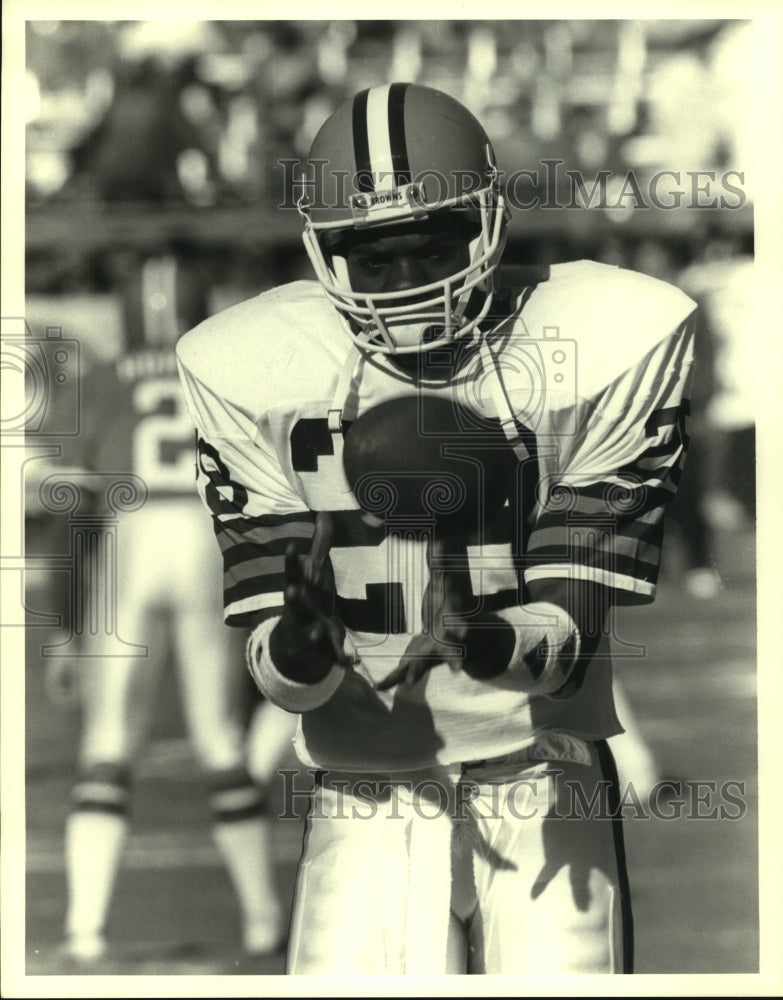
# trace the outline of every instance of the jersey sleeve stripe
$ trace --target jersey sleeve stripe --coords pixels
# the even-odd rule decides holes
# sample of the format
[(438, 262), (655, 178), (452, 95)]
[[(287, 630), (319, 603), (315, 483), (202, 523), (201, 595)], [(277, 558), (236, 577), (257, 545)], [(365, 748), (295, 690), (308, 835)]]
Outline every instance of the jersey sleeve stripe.
[[(612, 543), (614, 551), (623, 556), (656, 564), (659, 554), (660, 524), (644, 525), (644, 535), (640, 534), (643, 526), (635, 524), (632, 520), (622, 525), (623, 534), (618, 524), (608, 525), (604, 530), (612, 531)], [(538, 529), (531, 538), (528, 545), (528, 555), (538, 556), (543, 552), (568, 558), (573, 550), (568, 548), (568, 539), (571, 533), (591, 531), (591, 526), (587, 524), (578, 528), (574, 526), (569, 528), (557, 527)], [(635, 530), (636, 534), (624, 533), (626, 528)]]
[[(645, 449), (644, 456), (647, 457), (669, 458), (673, 455), (671, 443), (667, 442), (656, 445), (652, 445)], [(683, 443), (683, 449), (686, 450), (689, 443), (689, 439), (686, 434)]]
[(221, 546), (223, 552), (224, 568), (227, 570), (257, 559), (278, 558), (282, 560), (289, 542), (293, 540), (289, 536), (264, 545), (262, 549), (260, 546), (248, 543), (242, 543), (236, 544), (233, 539), (227, 539), (225, 546)]
[[(629, 580), (644, 580), (654, 588), (659, 572), (665, 511), (674, 494), (667, 486), (645, 484), (629, 489), (621, 478), (618, 482), (604, 481), (575, 489), (565, 486), (560, 493), (550, 493), (549, 510), (545, 508), (535, 520), (529, 536), (526, 555), (529, 568), (534, 568), (538, 577), (543, 576), (542, 567), (556, 564), (599, 570), (610, 575), (613, 589), (636, 591), (627, 585)], [(557, 509), (551, 509), (555, 496), (558, 500)]]
[(310, 537), (314, 529), (313, 520), (298, 513), (288, 515), (266, 515), (251, 517), (241, 514), (234, 518), (215, 518), (215, 532), (219, 533), (221, 526), (226, 526), (235, 534), (249, 536), (249, 540), (263, 544), (269, 539), (295, 535), (303, 537)]
[(548, 565), (561, 562), (565, 565), (571, 565), (585, 567), (597, 567), (614, 575), (618, 574), (627, 578), (657, 580), (658, 566), (655, 562), (647, 562), (637, 557), (620, 555), (616, 551), (595, 546), (571, 545), (566, 559), (559, 545), (553, 550), (547, 546), (530, 551), (528, 558), (537, 563), (542, 562)]
[[(267, 555), (265, 549), (253, 548), (246, 557), (232, 564), (224, 562), (224, 590), (226, 603), (236, 599), (235, 588), (241, 588), (243, 597), (250, 592), (265, 593), (275, 589), (284, 589), (284, 555)], [(298, 546), (300, 553), (304, 554), (310, 549), (308, 544)]]
[(535, 522), (530, 534), (532, 538), (541, 531), (567, 530), (567, 525), (579, 522), (587, 526), (591, 521), (596, 525), (614, 524), (617, 535), (635, 538), (648, 539), (663, 517), (668, 503), (667, 497), (667, 504), (660, 503), (643, 510), (634, 509), (636, 503), (632, 500), (627, 504), (628, 512), (614, 512), (605, 505), (586, 511), (581, 507), (563, 512), (553, 512), (541, 515)]
[(225, 622), (233, 627), (252, 628), (264, 619), (278, 615), (282, 613), (284, 599), (282, 591), (268, 594), (257, 595), (232, 602), (225, 606), (224, 615)]
[(529, 568), (525, 572), (525, 579), (528, 583), (533, 580), (558, 578), (563, 579), (585, 580), (603, 585), (618, 592), (618, 604), (650, 603), (654, 598), (656, 589), (656, 580), (641, 579), (594, 567), (564, 564), (547, 564)]
[[(300, 553), (307, 553), (314, 530), (313, 522), (297, 514), (292, 516), (284, 515), (258, 516), (235, 522), (214, 518), (214, 526), (223, 556), (223, 585), (226, 620), (236, 625), (234, 613), (229, 613), (229, 608), (255, 596), (262, 598), (269, 593), (282, 593), (285, 586), (284, 573), (284, 556), (288, 545), (293, 542)], [(275, 597), (275, 606), (279, 603)]]
[(231, 579), (232, 583), (237, 583), (241, 581), (256, 578), (260, 580), (265, 580), (271, 576), (283, 576), (285, 559), (284, 554), (276, 555), (260, 555), (256, 552), (251, 558), (244, 559), (231, 566), (225, 564), (226, 576)]
[(240, 580), (224, 589), (224, 603), (226, 607), (236, 602), (257, 596), (263, 596), (274, 593), (283, 592), (285, 585), (285, 578), (283, 573), (269, 574), (262, 579), (254, 575), (246, 579)]
[[(622, 514), (628, 506), (633, 506), (636, 511), (667, 505), (671, 501), (674, 490), (659, 480), (655, 482), (640, 482), (618, 476), (615, 480), (605, 477), (599, 482), (577, 487), (559, 483), (550, 493), (550, 497), (542, 506), (539, 518), (546, 518), (550, 512), (562, 520), (564, 511), (588, 515), (605, 515)], [(631, 500), (632, 496), (641, 498)]]
[[(628, 537), (647, 537), (651, 527), (657, 525), (660, 520), (664, 509), (662, 505), (621, 517), (614, 515), (607, 515), (605, 507), (598, 508), (593, 511), (597, 523), (603, 521), (607, 516), (611, 517), (614, 523), (622, 523), (622, 534)], [(548, 530), (562, 529), (567, 523), (567, 513), (559, 512), (544, 513), (536, 520), (532, 533)], [(577, 511), (576, 514), (582, 515), (584, 511)]]
[(676, 454), (672, 456), (670, 463), (660, 464), (657, 457), (650, 457), (646, 454), (621, 469), (617, 477), (607, 477), (607, 481), (613, 481), (622, 486), (627, 482), (630, 488), (641, 488), (674, 489), (678, 486), (684, 461), (684, 454)]

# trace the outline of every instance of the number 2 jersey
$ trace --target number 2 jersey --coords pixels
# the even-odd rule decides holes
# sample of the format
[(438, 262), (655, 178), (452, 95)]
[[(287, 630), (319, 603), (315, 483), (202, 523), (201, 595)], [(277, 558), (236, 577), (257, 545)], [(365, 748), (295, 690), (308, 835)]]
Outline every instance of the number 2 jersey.
[(151, 500), (193, 497), (195, 485), (192, 450), (194, 438), (193, 421), (184, 402), (173, 347), (146, 348), (127, 353), (110, 362), (98, 364), (88, 372), (81, 387), (82, 431), (67, 447), (66, 458), (71, 465), (93, 472), (124, 474), (132, 473), (143, 480)]
[(85, 491), (85, 503), (106, 527), (105, 545), (109, 547), (116, 581), (104, 576), (104, 563), (85, 565), (86, 583), (102, 598), (112, 594), (116, 585), (118, 628), (125, 642), (149, 643), (149, 612), (166, 609), (175, 617), (193, 615), (213, 621), (222, 643), (225, 631), (221, 619), (220, 557), (196, 490), (193, 456), (194, 426), (183, 397), (172, 345), (141, 348), (89, 369), (81, 384), (81, 433), (63, 444), (63, 476)]
[[(639, 274), (587, 261), (553, 266), (534, 281), (513, 290), (506, 310), (478, 349), (467, 350), (454, 376), (418, 385), (383, 356), (360, 354), (317, 282), (301, 281), (279, 287), (212, 317), (182, 338), (176, 348), (184, 390), (198, 433), (198, 488), (211, 515), (223, 555), (225, 617), (229, 624), (248, 627), (283, 610), (284, 552), (291, 539), (306, 553), (318, 512), (329, 511), (334, 528), (330, 557), (335, 579), (337, 611), (357, 660), (327, 704), (301, 714), (296, 748), (304, 764), (329, 769), (393, 772), (509, 754), (557, 731), (590, 741), (622, 732), (613, 705), (609, 641), (602, 640), (577, 692), (564, 699), (533, 698), (518, 690), (509, 672), (481, 681), (441, 663), (416, 684), (379, 693), (373, 685), (396, 666), (413, 633), (420, 631), (422, 598), (427, 583), (425, 542), (415, 535), (366, 522), (345, 479), (341, 458), (344, 431), (357, 416), (388, 398), (423, 392), (446, 395), (473, 410), (485, 424), (501, 424), (518, 458), (511, 499), (468, 554), (475, 607), (489, 612), (529, 601), (528, 583), (549, 578), (592, 580), (614, 590), (617, 603), (644, 603), (654, 598), (662, 540), (664, 512), (678, 485), (685, 451), (694, 303), (676, 288)], [(443, 352), (444, 372), (454, 363), (449, 349)]]

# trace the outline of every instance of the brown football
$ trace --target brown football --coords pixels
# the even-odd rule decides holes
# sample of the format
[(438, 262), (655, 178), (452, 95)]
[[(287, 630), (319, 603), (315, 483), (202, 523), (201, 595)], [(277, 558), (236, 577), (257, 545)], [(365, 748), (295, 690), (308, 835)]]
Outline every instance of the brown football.
[(422, 394), (390, 399), (362, 413), (345, 434), (343, 461), (346, 476), (359, 506), (367, 514), (390, 525), (420, 527), (433, 524), (441, 531), (471, 534), (496, 515), (513, 493), (515, 478), (515, 457), (497, 422), (488, 422), (462, 405), (444, 397)]

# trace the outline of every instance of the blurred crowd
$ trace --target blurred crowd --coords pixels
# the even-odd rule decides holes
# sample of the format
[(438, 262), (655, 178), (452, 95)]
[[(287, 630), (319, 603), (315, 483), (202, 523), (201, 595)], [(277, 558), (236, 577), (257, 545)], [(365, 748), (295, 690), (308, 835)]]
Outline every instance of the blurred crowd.
[(366, 86), (390, 80), (418, 81), (450, 92), (475, 112), (493, 137), (500, 162), (510, 170), (550, 156), (578, 170), (741, 169), (748, 161), (746, 99), (750, 85), (750, 22), (713, 20), (585, 20), (574, 21), (516, 20), (470, 21), (29, 21), (26, 93), (28, 198), (33, 202), (90, 195), (109, 200), (181, 200), (201, 206), (277, 196), (282, 182), (278, 161), (303, 158), (320, 123), (346, 96)]

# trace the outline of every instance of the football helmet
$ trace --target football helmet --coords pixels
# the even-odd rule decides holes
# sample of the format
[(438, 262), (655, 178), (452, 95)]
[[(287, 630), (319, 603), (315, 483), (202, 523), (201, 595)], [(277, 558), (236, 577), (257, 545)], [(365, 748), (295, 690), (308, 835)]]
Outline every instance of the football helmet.
[[(495, 272), (504, 248), (508, 217), (491, 144), (481, 124), (462, 104), (440, 91), (416, 84), (394, 83), (365, 89), (341, 106), (326, 120), (313, 141), (308, 160), (309, 175), (297, 206), (304, 220), (303, 241), (318, 278), (332, 304), (343, 315), (354, 338), (364, 350), (394, 355), (428, 350), (475, 332), (491, 306)], [(469, 265), (440, 280), (411, 289), (378, 293), (358, 292), (351, 284), (345, 257), (340, 254), (340, 239), (345, 233), (438, 219), (441, 213), (461, 213), (469, 248)]]

